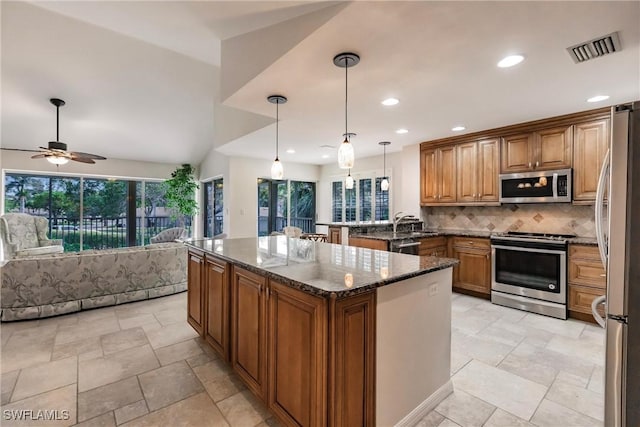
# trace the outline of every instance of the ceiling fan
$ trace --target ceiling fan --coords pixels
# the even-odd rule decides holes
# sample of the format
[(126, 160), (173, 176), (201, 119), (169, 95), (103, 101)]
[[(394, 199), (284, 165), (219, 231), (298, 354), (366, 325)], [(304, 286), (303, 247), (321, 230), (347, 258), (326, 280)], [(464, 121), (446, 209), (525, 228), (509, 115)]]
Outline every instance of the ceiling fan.
[(106, 157), (88, 153), (68, 151), (67, 148), (67, 144), (59, 141), (59, 108), (65, 105), (65, 101), (57, 98), (53, 98), (49, 100), (56, 108), (56, 141), (48, 141), (48, 147), (39, 147), (39, 150), (14, 149), (4, 148), (4, 150), (19, 151), (34, 152), (41, 153), (30, 157), (33, 159), (45, 158), (51, 163), (57, 165), (64, 165), (70, 160), (85, 163), (94, 164), (96, 160), (106, 160)]

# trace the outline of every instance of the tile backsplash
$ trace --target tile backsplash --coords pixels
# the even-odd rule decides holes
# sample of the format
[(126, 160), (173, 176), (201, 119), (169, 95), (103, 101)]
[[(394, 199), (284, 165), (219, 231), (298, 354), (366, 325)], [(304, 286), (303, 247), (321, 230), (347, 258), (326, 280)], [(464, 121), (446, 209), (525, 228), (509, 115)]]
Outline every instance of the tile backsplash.
[(423, 207), (421, 213), (427, 229), (449, 229), (481, 231), (494, 231), (498, 232), (511, 231), (569, 234), (574, 234), (581, 237), (595, 237), (594, 206), (580, 206), (568, 204), (506, 204), (499, 206)]

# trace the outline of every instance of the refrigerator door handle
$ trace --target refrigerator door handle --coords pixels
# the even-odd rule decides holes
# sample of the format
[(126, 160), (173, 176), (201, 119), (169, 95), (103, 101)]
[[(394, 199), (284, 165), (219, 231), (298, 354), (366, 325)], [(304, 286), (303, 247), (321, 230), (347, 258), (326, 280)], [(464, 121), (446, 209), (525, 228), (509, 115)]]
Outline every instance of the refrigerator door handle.
[[(601, 316), (600, 315), (597, 310), (597, 307), (602, 304), (606, 304), (606, 295), (601, 296), (594, 299), (591, 305), (592, 314), (597, 323), (603, 328), (605, 328), (606, 324), (606, 323), (605, 319)], [(606, 313), (606, 309), (605, 307), (605, 311)]]
[(606, 349), (605, 372), (605, 414), (604, 425), (608, 427), (622, 427), (626, 426), (625, 419), (625, 391), (623, 375), (625, 369), (624, 365), (626, 357), (625, 340), (627, 325), (612, 319), (607, 319), (606, 331)]
[(610, 162), (610, 152), (608, 150), (605, 156), (599, 177), (596, 196), (595, 207), (595, 221), (597, 241), (601, 259), (605, 270), (607, 269), (607, 242), (605, 237), (603, 225), (604, 195), (607, 183), (607, 178)]

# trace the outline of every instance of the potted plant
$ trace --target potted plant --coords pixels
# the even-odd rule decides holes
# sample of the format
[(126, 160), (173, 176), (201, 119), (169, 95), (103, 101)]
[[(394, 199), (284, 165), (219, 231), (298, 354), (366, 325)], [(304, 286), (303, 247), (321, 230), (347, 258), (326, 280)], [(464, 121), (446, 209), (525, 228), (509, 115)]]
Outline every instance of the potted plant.
[(171, 209), (174, 213), (171, 217), (180, 219), (181, 226), (186, 226), (186, 217), (192, 217), (197, 213), (198, 207), (195, 192), (199, 187), (194, 178), (194, 168), (189, 164), (183, 164), (171, 174), (171, 178), (165, 181), (167, 189), (165, 198), (167, 203), (167, 207)]

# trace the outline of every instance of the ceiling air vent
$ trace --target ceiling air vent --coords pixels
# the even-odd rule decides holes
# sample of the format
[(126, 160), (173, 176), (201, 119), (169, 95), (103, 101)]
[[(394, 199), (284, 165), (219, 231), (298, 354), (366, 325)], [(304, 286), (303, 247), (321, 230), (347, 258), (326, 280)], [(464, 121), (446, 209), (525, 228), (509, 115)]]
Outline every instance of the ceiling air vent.
[(608, 35), (604, 36), (566, 48), (575, 63), (579, 63), (606, 55), (614, 53), (621, 50), (621, 47), (618, 34), (619, 33), (615, 32)]

